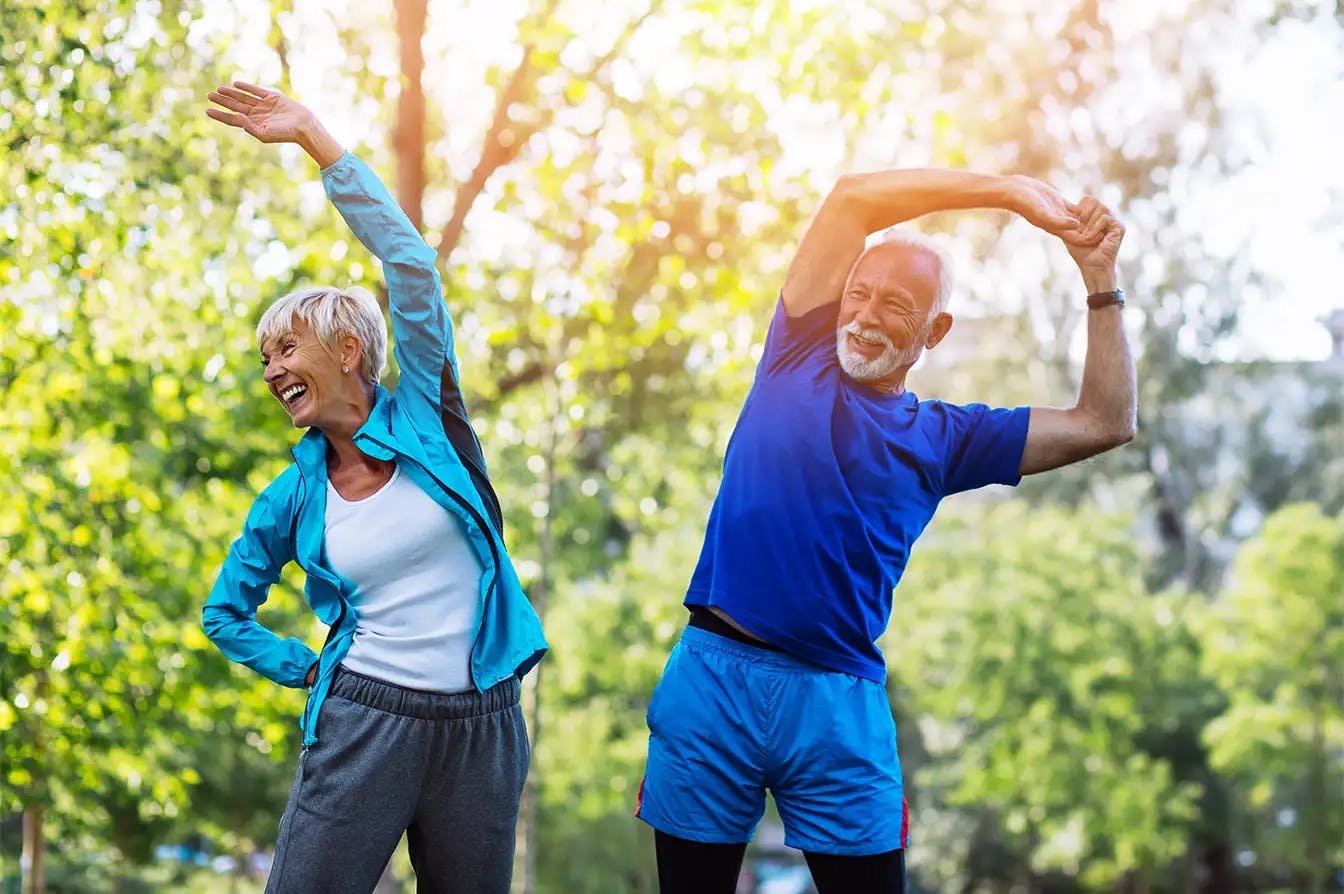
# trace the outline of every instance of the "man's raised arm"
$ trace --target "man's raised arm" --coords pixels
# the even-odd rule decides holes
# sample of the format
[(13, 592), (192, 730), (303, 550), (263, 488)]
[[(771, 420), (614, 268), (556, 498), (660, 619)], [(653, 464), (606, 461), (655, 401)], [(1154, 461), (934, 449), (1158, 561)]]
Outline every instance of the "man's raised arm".
[(930, 169), (910, 169), (846, 175), (841, 177), (823, 202), (806, 231), (786, 277), (782, 297), (787, 314), (797, 317), (812, 309), (838, 300), (851, 267), (863, 250), (867, 235), (935, 211), (980, 208), (998, 208), (1017, 212), (1033, 224), (1057, 236), (1076, 236), (1081, 228), (1076, 209), (1049, 186), (1026, 176), (1003, 176)]
[(1020, 472), (1024, 475), (1046, 471), (1084, 459), (1131, 441), (1137, 432), (1137, 386), (1135, 369), (1121, 319), (1122, 295), (1107, 296), (1117, 290), (1116, 256), (1124, 233), (1124, 227), (1098, 199), (1086, 196), (1077, 206), (1085, 228), (1076, 241), (1066, 240), (1068, 250), (1078, 264), (1089, 299), (1087, 346), (1082, 383), (1076, 405), (1068, 409), (1032, 407)]

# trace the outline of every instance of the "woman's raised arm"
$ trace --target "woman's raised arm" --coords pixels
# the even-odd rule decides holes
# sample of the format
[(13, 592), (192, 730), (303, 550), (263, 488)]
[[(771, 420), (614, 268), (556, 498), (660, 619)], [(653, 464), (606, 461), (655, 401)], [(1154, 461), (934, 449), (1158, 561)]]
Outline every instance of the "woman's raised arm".
[(442, 411), (444, 402), (461, 405), (456, 362), (453, 349), (451, 320), (444, 303), (435, 255), (372, 169), (343, 149), (306, 106), (278, 92), (236, 80), (233, 85), (212, 91), (208, 98), (222, 108), (207, 108), (208, 117), (244, 131), (263, 143), (294, 143), (302, 147), (322, 169), (324, 189), (356, 237), (382, 262), (393, 326), (393, 352), (400, 370), (398, 390), (408, 385), (436, 411)]

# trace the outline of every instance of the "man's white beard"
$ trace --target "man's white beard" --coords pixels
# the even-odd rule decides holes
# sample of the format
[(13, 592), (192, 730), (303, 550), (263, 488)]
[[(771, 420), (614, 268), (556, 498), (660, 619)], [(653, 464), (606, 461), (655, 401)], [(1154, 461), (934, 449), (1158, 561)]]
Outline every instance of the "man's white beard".
[[(884, 333), (877, 329), (864, 329), (854, 320), (837, 330), (837, 355), (843, 371), (858, 382), (870, 382), (886, 377), (899, 368), (911, 365), (920, 357), (929, 327), (925, 326), (907, 348), (898, 350)], [(870, 360), (849, 349), (847, 336), (852, 334), (883, 344), (883, 353)]]

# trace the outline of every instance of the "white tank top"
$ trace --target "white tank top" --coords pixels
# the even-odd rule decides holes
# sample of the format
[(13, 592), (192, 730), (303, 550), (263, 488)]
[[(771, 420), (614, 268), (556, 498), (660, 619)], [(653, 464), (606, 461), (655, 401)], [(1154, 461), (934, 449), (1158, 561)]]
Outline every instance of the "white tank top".
[(470, 663), (472, 640), (479, 621), (482, 566), (457, 519), (428, 496), (397, 468), (389, 482), (371, 496), (357, 501), (346, 501), (329, 482), (325, 520), (325, 543), (329, 564), (355, 588), (350, 600), (357, 622), (352, 645), (342, 664), (356, 672), (407, 688), (443, 692), (471, 689)]

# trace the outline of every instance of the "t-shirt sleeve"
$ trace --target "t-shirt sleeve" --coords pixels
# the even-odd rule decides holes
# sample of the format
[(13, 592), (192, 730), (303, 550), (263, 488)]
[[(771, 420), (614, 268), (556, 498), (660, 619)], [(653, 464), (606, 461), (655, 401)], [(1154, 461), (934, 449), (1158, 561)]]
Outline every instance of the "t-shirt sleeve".
[(945, 463), (944, 494), (948, 495), (992, 484), (1016, 485), (1021, 481), (1020, 467), (1025, 446), (1030, 413), (1030, 407), (1006, 408), (991, 408), (983, 404), (960, 405), (939, 403), (944, 419), (944, 449)]
[(789, 317), (780, 296), (769, 328), (759, 369), (759, 374), (772, 375), (788, 372), (818, 360), (835, 357), (836, 329), (840, 302), (834, 302), (815, 308), (799, 317)]

